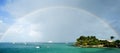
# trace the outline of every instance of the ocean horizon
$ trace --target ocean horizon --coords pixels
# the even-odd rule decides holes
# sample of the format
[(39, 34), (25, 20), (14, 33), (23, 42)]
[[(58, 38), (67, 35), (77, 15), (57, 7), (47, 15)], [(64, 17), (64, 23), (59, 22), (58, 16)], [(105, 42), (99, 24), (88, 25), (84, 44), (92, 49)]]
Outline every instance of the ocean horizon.
[(74, 44), (72, 43), (37, 43), (39, 42), (35, 43), (36, 42), (32, 43), (33, 42), (29, 43), (0, 43), (0, 53), (119, 53), (120, 51), (120, 49), (118, 48), (83, 48), (71, 46)]

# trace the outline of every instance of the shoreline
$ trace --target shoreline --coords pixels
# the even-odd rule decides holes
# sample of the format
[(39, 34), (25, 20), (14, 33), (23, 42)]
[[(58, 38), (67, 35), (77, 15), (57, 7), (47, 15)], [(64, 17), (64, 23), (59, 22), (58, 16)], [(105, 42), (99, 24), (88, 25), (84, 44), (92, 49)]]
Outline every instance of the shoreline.
[(120, 49), (119, 47), (87, 47), (79, 46), (75, 46), (73, 47), (82, 48), (113, 48)]
[(120, 47), (106, 47), (103, 45), (87, 45), (85, 46), (81, 45), (77, 46), (73, 44), (72, 46), (80, 48), (119, 48), (120, 50)]

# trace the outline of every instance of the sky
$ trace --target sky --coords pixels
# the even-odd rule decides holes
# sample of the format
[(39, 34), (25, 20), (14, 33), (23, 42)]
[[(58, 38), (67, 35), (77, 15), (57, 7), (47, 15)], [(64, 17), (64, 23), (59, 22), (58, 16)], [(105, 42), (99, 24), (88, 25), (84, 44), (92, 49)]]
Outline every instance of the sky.
[(105, 39), (111, 39), (108, 37), (113, 36), (115, 36), (117, 40), (118, 38), (119, 40), (120, 30), (120, 24), (119, 26), (120, 20), (120, 0), (0, 0), (0, 42), (45, 42), (49, 41), (58, 42), (74, 42), (76, 38), (77, 38), (81, 35), (86, 35), (84, 36), (93, 35), (98, 37), (96, 38)]

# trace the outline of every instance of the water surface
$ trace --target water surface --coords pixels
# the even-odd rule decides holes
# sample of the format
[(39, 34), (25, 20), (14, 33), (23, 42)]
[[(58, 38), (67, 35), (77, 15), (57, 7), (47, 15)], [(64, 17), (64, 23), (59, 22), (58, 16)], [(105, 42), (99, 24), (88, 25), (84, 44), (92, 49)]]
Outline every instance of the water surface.
[(0, 43), (0, 53), (119, 53), (120, 51), (120, 49), (118, 48), (83, 48), (71, 46), (73, 44), (68, 43), (70, 44), (60, 43), (26, 43), (28, 44), (20, 43), (13, 44), (11, 43)]

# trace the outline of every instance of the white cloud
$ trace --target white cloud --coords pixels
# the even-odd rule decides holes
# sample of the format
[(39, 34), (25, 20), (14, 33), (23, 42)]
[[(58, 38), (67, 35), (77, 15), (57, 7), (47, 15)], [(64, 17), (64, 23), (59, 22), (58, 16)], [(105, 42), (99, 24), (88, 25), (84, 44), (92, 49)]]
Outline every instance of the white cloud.
[(0, 33), (0, 35), (3, 35), (3, 33)]
[(0, 32), (0, 39), (2, 37), (3, 33)]
[(4, 21), (0, 20), (0, 24), (4, 23), (2, 22)]
[[(68, 1), (61, 2), (61, 0), (57, 1), (53, 0), (35, 0), (15, 0), (11, 3), (10, 3), (4, 8), (2, 8), (12, 14), (13, 17), (17, 18), (16, 23), (8, 29), (8, 31), (3, 35), (5, 35), (3, 41), (46, 41), (50, 40), (54, 41), (74, 41), (78, 36), (82, 34), (85, 35), (89, 35), (93, 33), (95, 34), (93, 35), (98, 35), (100, 37), (105, 38), (111, 35), (116, 35), (115, 31), (109, 27), (106, 23), (102, 23), (101, 20), (95, 18), (90, 15), (89, 15), (85, 12), (79, 12), (76, 10), (64, 9), (64, 10), (59, 9), (47, 10), (41, 13), (41, 12), (36, 13), (38, 14), (33, 14), (32, 16), (21, 18), (23, 19), (19, 19), (20, 18), (28, 14), (37, 10), (42, 9), (47, 7), (62, 6), (74, 6), (75, 8), (74, 4), (80, 4), (80, 2), (77, 2), (79, 0), (72, 0), (68, 2)], [(2, 25), (0, 28), (0, 29), (4, 30), (2, 29), (7, 25)], [(106, 34), (106, 37), (103, 37), (103, 35), (105, 36)], [(3, 23), (1, 20), (0, 23)], [(76, 2), (72, 2), (75, 1), (77, 1)], [(62, 40), (61, 39), (62, 37)]]
[(10, 3), (7, 5), (6, 6), (4, 9), (12, 14), (15, 18), (19, 18), (26, 15), (27, 14), (39, 9), (43, 7), (44, 7), (45, 3), (44, 5), (42, 1), (41, 3), (41, 0), (35, 0), (37, 1), (29, 0), (23, 0), (15, 1), (15, 0), (11, 3)]
[(39, 12), (37, 13), (23, 18), (18, 21), (6, 32), (4, 37), (2, 41), (17, 41), (15, 42), (20, 41), (40, 41), (45, 42), (50, 40), (53, 41), (58, 42), (62, 41), (60, 42), (69, 41), (74, 41), (78, 36), (83, 35), (95, 35), (100, 38), (107, 39), (105, 38), (109, 38), (110, 35), (115, 35), (116, 37), (116, 33), (108, 26), (106, 25), (108, 24), (101, 22), (103, 21), (96, 18), (96, 17), (91, 15), (86, 12), (70, 9), (64, 8), (54, 8), (56, 9), (52, 9), (41, 12), (43, 13)]
[[(76, 5), (79, 4), (81, 0), (73, 0), (69, 1), (59, 0), (14, 0), (14, 1), (6, 5), (7, 6), (3, 9), (11, 13), (15, 18), (19, 18), (26, 15), (27, 14), (32, 12), (36, 10), (48, 7), (61, 6), (71, 6), (75, 7), (75, 3)], [(78, 1), (79, 1), (79, 2), (78, 3)]]
[(43, 35), (39, 32), (32, 30), (30, 32), (29, 30), (29, 35), (32, 37), (37, 38), (35, 39), (39, 38), (39, 36)]
[(2, 28), (4, 25), (2, 20), (0, 20), (0, 31), (2, 31)]

